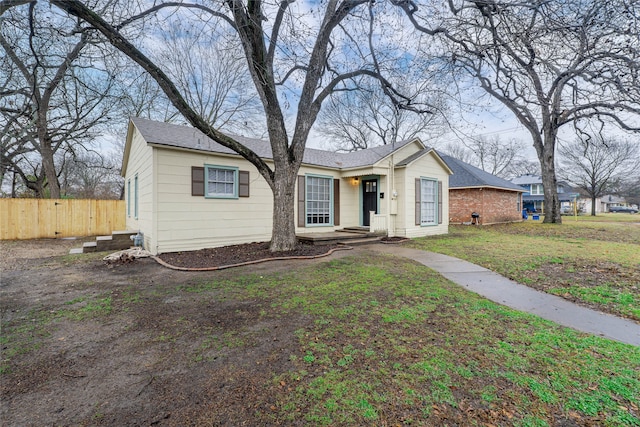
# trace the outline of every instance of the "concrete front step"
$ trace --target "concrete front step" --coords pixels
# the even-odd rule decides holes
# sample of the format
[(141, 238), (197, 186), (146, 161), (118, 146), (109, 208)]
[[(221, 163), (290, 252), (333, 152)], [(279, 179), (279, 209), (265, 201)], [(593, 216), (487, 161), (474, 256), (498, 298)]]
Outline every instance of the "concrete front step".
[(97, 251), (102, 252), (100, 251), (112, 250), (125, 249), (129, 246), (131, 242), (127, 242), (127, 247), (120, 247), (124, 244), (121, 242), (113, 240), (112, 236), (97, 236), (96, 239), (97, 247)]
[(364, 236), (365, 237), (384, 236), (388, 233), (386, 231), (374, 232), (369, 231), (369, 227), (364, 227), (361, 226), (357, 227), (344, 227), (346, 228), (336, 230), (336, 233), (342, 233), (347, 234)]
[(84, 242), (82, 248), (82, 253), (86, 253), (97, 252), (97, 242)]
[(370, 227), (356, 226), (352, 227), (345, 227), (341, 229), (336, 230), (336, 232), (343, 232), (350, 233), (365, 234), (365, 235), (370, 233), (369, 228)]
[(334, 232), (318, 233), (298, 234), (297, 237), (300, 242), (313, 245), (328, 245), (341, 243), (342, 244), (351, 245), (351, 242), (363, 240), (368, 243), (378, 240), (385, 236), (372, 233), (368, 233), (338, 232), (337, 230)]
[(132, 240), (131, 240), (130, 236), (135, 235), (139, 232), (137, 231), (114, 231), (111, 235), (112, 240), (115, 241), (131, 244)]
[(85, 253), (107, 251), (113, 251), (127, 249), (134, 245), (130, 236), (136, 235), (139, 231), (130, 231), (126, 230), (124, 231), (114, 231), (111, 235), (103, 236), (97, 236), (95, 242), (90, 242), (84, 243), (82, 248), (72, 249), (69, 253)]
[(368, 238), (357, 239), (353, 239), (337, 242), (341, 244), (349, 246), (357, 246), (370, 244), (377, 243), (381, 240), (382, 237), (366, 237)]

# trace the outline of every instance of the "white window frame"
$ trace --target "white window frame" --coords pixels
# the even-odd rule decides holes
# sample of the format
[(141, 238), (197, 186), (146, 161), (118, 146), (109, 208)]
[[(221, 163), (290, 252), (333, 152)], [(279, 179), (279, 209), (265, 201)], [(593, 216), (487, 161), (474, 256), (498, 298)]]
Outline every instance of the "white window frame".
[[(239, 172), (237, 167), (205, 164), (204, 176), (205, 198), (226, 199), (238, 199)], [(210, 181), (210, 171), (224, 171), (227, 178), (231, 177), (231, 180), (222, 181), (218, 182), (226, 186), (231, 185), (232, 187), (232, 191), (223, 192), (217, 193), (213, 191), (210, 191), (210, 184), (217, 182), (215, 181)], [(226, 172), (231, 172), (231, 174), (227, 174)]]
[(127, 216), (130, 217), (131, 217), (131, 200), (132, 196), (131, 191), (131, 179), (129, 178), (127, 182)]
[[(432, 178), (420, 177), (420, 226), (438, 226), (438, 183), (437, 179)], [(432, 194), (429, 194), (428, 189), (432, 189)], [(430, 188), (426, 188), (428, 184)]]
[(543, 185), (541, 184), (531, 184), (531, 190), (530, 194), (533, 195), (543, 195), (544, 193)]
[(137, 221), (138, 218), (139, 208), (139, 201), (138, 203), (139, 195), (139, 183), (138, 176), (137, 173), (134, 177), (134, 217)]
[[(305, 223), (307, 227), (322, 226), (333, 226), (333, 205), (333, 177), (321, 175), (307, 174), (305, 177)], [(310, 186), (319, 181), (323, 182), (326, 192), (316, 192), (310, 191)], [(315, 198), (321, 194), (326, 194), (329, 198)], [(313, 222), (314, 216), (319, 220), (326, 220), (326, 222)]]

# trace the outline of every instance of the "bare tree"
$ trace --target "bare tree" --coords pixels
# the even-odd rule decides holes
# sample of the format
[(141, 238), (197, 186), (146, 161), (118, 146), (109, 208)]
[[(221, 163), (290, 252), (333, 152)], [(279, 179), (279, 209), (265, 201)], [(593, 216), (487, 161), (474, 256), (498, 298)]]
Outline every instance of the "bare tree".
[(634, 174), (631, 175), (624, 178), (616, 192), (619, 195), (625, 198), (626, 201), (640, 207), (640, 171), (636, 170)]
[[(164, 64), (167, 73), (179, 90), (185, 97), (185, 101), (211, 126), (230, 133), (260, 135), (262, 130), (256, 124), (264, 121), (261, 103), (253, 87), (239, 40), (226, 37), (218, 31), (204, 31), (208, 24), (189, 21), (187, 29), (184, 23), (176, 23), (170, 22), (161, 34), (162, 45), (153, 49), (151, 55), (156, 62)], [(184, 37), (185, 33), (198, 34), (198, 37)], [(188, 51), (188, 55), (180, 54)]]
[[(334, 93), (323, 108), (318, 119), (317, 132), (332, 141), (331, 148), (346, 152), (355, 151), (381, 145), (391, 144), (420, 136), (429, 140), (443, 133), (444, 125), (442, 118), (445, 109), (444, 98), (437, 92), (432, 89), (437, 85), (422, 75), (423, 82), (412, 84), (406, 82), (394, 85), (405, 93), (413, 93), (412, 99), (423, 98), (422, 103), (431, 106), (430, 111), (419, 113), (398, 108), (375, 82), (364, 81), (359, 84), (360, 90)], [(409, 86), (415, 87), (412, 91), (408, 90)]]
[(591, 198), (591, 215), (596, 216), (596, 199), (621, 187), (625, 180), (633, 176), (640, 166), (640, 150), (637, 144), (627, 141), (617, 140), (609, 138), (596, 137), (594, 138), (579, 138), (571, 143), (559, 144), (558, 155), (559, 155), (560, 177), (581, 190)]
[(12, 78), (11, 72), (15, 71), (9, 66), (9, 58), (0, 58), (0, 69), (7, 72), (0, 72), (3, 79), (0, 91), (0, 184), (4, 182), (5, 175), (11, 173), (13, 178), (18, 175), (17, 166), (23, 157), (35, 150), (35, 146), (31, 143), (35, 136), (30, 128), (24, 125), (28, 120), (24, 118), (22, 112), (28, 108), (29, 97), (21, 91), (14, 88), (10, 85)]
[(66, 196), (75, 198), (94, 199), (120, 199), (124, 183), (120, 173), (120, 162), (118, 157), (107, 156), (91, 151), (79, 153), (66, 153), (66, 158), (59, 162), (63, 165), (60, 177), (61, 188)]
[(486, 137), (482, 135), (466, 141), (462, 141), (456, 144), (450, 143), (442, 150), (451, 156), (477, 167), (489, 173), (507, 179), (526, 173), (532, 173), (537, 169), (535, 164), (527, 159), (524, 155), (525, 146), (523, 142), (515, 138), (511, 138), (505, 141), (498, 136)]
[[(74, 145), (86, 143), (92, 139), (97, 125), (106, 120), (109, 107), (106, 103), (113, 79), (104, 63), (104, 52), (96, 52), (90, 33), (74, 31), (77, 20), (71, 20), (40, 3), (31, 2), (25, 7), (4, 8), (8, 4), (4, 1), (0, 8), (3, 12), (0, 42), (5, 58), (1, 75), (5, 89), (1, 108), (1, 127), (8, 131), (2, 136), (2, 148), (3, 172), (8, 168), (22, 177), (26, 185), (40, 197), (59, 198), (61, 194), (58, 179), (60, 171), (55, 162), (56, 154), (61, 149), (74, 151)], [(36, 168), (31, 175), (22, 170), (20, 163), (25, 161), (28, 153), (38, 153), (41, 168)], [(8, 2), (18, 6), (22, 2)], [(29, 164), (35, 159), (31, 154)]]
[(563, 126), (573, 125), (578, 129), (587, 122), (612, 123), (626, 130), (639, 131), (637, 119), (640, 109), (640, 3), (621, 0), (558, 0), (554, 1), (520, 0), (452, 0), (444, 7), (426, 8), (411, 0), (397, 0), (416, 28), (432, 31), (428, 26), (435, 16), (439, 24), (438, 31), (443, 35), (444, 55), (449, 55), (454, 67), (470, 76), (489, 94), (508, 108), (529, 132), (540, 163), (545, 194), (545, 222), (561, 222), (554, 160), (558, 133)]
[[(140, 66), (153, 77), (176, 108), (190, 124), (218, 143), (234, 150), (254, 165), (272, 189), (274, 205), (271, 251), (281, 251), (293, 249), (296, 243), (294, 213), (295, 182), (309, 134), (325, 99), (336, 90), (348, 90), (352, 80), (362, 76), (368, 76), (382, 80), (385, 93), (394, 98), (401, 108), (415, 108), (408, 97), (400, 95), (381, 75), (381, 69), (393, 66), (388, 51), (383, 61), (378, 61), (372, 47), (376, 25), (374, 7), (381, 7), (365, 0), (331, 0), (308, 9), (291, 10), (295, 2), (286, 0), (273, 5), (259, 0), (244, 3), (239, 0), (211, 2), (211, 7), (198, 3), (160, 3), (123, 21), (95, 12), (78, 0), (51, 0), (52, 4), (83, 20), (103, 34), (112, 44)], [(128, 23), (147, 18), (170, 7), (174, 12), (171, 17), (190, 16), (191, 20), (197, 17), (227, 25), (229, 34), (237, 38), (242, 46), (249, 73), (264, 109), (267, 131), (273, 157), (273, 168), (253, 151), (211, 125), (190, 105), (169, 75), (129, 40), (124, 32)], [(291, 133), (287, 127), (285, 112), (293, 102), (297, 103)], [(348, 17), (350, 26), (342, 25)]]
[(112, 130), (115, 135), (122, 135), (123, 131), (121, 123), (125, 123), (125, 128), (130, 117), (140, 117), (165, 122), (176, 122), (181, 120), (180, 114), (173, 106), (157, 83), (145, 72), (140, 70), (137, 66), (133, 67), (130, 63), (120, 65), (124, 70), (119, 73), (119, 77), (116, 81), (118, 95), (114, 115), (119, 118), (116, 128)]

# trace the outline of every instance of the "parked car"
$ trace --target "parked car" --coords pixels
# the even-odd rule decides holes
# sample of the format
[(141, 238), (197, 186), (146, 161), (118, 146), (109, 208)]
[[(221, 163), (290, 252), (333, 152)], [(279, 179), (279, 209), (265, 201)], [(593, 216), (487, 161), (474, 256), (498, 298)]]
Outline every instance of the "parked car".
[[(561, 215), (574, 215), (574, 208), (572, 207), (562, 207), (561, 210)], [(586, 213), (584, 207), (580, 206), (577, 210), (577, 214), (580, 215)]]
[(624, 206), (610, 206), (609, 208), (609, 212), (627, 213), (631, 213), (633, 214), (638, 213), (638, 209), (632, 207)]

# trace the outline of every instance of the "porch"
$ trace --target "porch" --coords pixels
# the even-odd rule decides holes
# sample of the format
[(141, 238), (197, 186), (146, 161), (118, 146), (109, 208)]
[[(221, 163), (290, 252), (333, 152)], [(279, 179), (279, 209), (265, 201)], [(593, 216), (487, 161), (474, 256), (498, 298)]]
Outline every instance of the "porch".
[(313, 245), (343, 244), (351, 246), (373, 243), (377, 242), (383, 237), (387, 235), (387, 231), (371, 231), (371, 227), (347, 227), (333, 232), (319, 233), (307, 233), (297, 234), (297, 237), (300, 242)]

